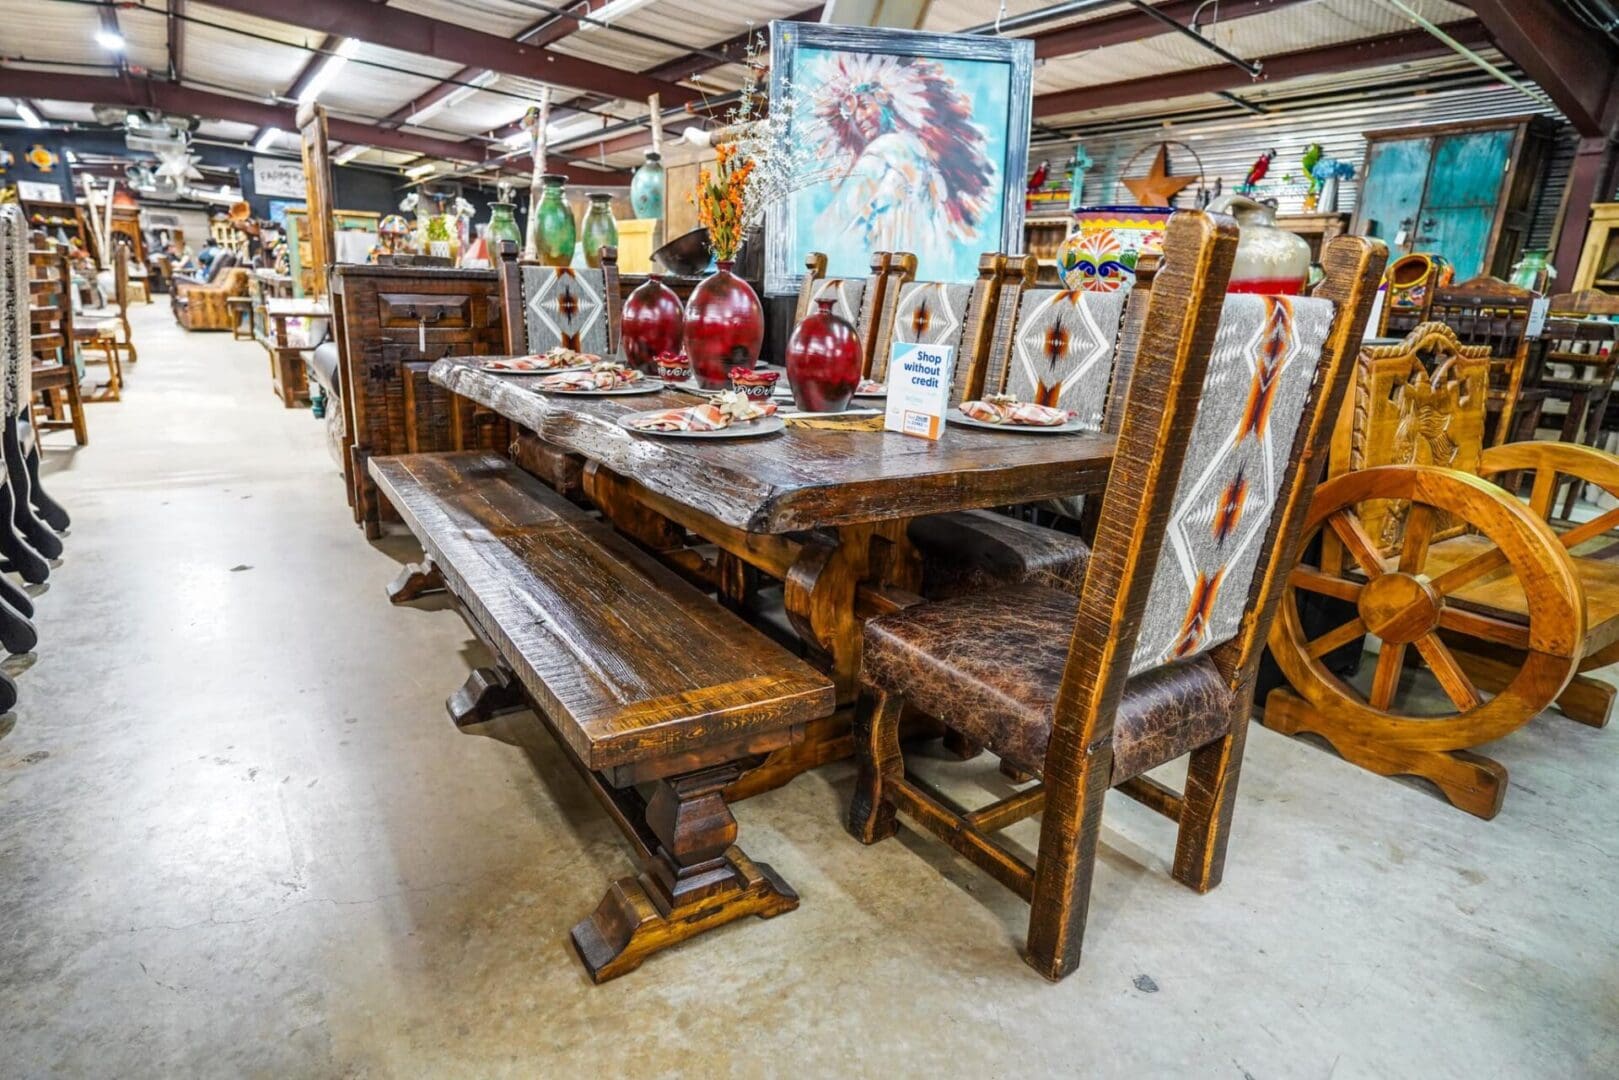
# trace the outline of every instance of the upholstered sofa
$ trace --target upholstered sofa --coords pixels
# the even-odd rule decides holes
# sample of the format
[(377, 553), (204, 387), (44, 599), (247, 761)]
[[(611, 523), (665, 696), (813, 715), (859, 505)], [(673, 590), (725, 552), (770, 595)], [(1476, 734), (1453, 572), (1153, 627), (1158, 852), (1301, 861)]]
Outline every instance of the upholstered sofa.
[(205, 278), (179, 274), (174, 278), (171, 290), (171, 307), (177, 322), (188, 330), (230, 330), (235, 316), (226, 302), (229, 298), (247, 295), (250, 271), (239, 264), (233, 255), (222, 253), (212, 263)]

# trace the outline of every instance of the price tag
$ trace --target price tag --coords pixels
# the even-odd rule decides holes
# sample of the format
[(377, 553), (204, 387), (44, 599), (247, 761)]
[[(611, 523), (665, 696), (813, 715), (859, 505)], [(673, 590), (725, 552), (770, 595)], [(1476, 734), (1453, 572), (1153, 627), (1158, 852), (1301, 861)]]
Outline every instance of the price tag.
[(954, 346), (902, 344), (892, 346), (888, 373), (885, 430), (936, 440), (943, 434), (953, 369)]
[(1532, 302), (1525, 336), (1530, 339), (1539, 339), (1543, 334), (1549, 308), (1550, 298), (1542, 296)]

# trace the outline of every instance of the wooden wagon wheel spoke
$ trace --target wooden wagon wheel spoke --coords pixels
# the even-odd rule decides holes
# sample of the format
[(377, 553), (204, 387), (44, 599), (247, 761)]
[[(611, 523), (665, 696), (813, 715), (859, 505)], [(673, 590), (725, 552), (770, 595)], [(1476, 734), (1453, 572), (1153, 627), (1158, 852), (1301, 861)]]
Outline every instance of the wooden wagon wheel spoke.
[(1385, 642), (1381, 645), (1368, 701), (1374, 709), (1387, 711), (1391, 705), (1401, 675), (1406, 647), (1405, 643)]
[(1382, 561), (1371, 538), (1367, 535), (1357, 516), (1348, 509), (1335, 512), (1327, 518), (1328, 523), (1368, 578), (1375, 578), (1383, 573)]
[(1332, 575), (1312, 567), (1298, 566), (1290, 574), (1288, 583), (1291, 587), (1352, 602), (1357, 601), (1363, 588), (1360, 583)]
[(1529, 503), (1531, 510), (1544, 521), (1550, 518), (1555, 502), (1558, 474), (1555, 469), (1548, 466), (1538, 469), (1535, 473)]
[(1306, 651), (1309, 656), (1317, 659), (1350, 642), (1366, 634), (1368, 629), (1361, 618), (1357, 617), (1306, 643)]
[(1430, 667), (1445, 693), (1460, 712), (1467, 712), (1483, 703), (1476, 689), (1448, 647), (1433, 632), (1416, 639), (1414, 643)]
[(1619, 507), (1615, 507), (1593, 519), (1561, 534), (1560, 539), (1565, 549), (1570, 548), (1591, 538), (1602, 534), (1619, 525)]
[(1508, 564), (1508, 556), (1499, 548), (1493, 548), (1451, 568), (1432, 580), (1431, 585), (1441, 596), (1448, 596), (1473, 581)]
[(1430, 505), (1412, 502), (1405, 525), (1405, 532), (1398, 564), (1400, 572), (1412, 574), (1419, 573), (1424, 565), (1437, 520), (1436, 512)]

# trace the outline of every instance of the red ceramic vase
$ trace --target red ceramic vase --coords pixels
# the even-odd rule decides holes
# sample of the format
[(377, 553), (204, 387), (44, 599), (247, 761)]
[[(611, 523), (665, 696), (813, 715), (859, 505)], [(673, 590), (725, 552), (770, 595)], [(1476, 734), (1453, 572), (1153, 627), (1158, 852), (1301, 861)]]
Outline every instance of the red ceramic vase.
[(819, 310), (805, 318), (793, 332), (786, 349), (786, 370), (796, 408), (810, 412), (841, 412), (847, 408), (859, 383), (863, 358), (860, 342), (853, 325), (832, 311), (832, 299), (820, 299), (818, 303)]
[(728, 385), (728, 371), (735, 366), (752, 368), (757, 362), (764, 335), (764, 317), (761, 303), (751, 287), (731, 272), (732, 262), (720, 261), (716, 273), (699, 283), (693, 291), (686, 307), (684, 323), (685, 350), (692, 360), (695, 378), (703, 389), (722, 389)]
[(653, 274), (624, 301), (621, 323), (624, 354), (631, 365), (650, 374), (656, 370), (656, 358), (661, 354), (680, 353), (683, 336), (684, 310), (677, 295), (661, 281), (661, 275)]

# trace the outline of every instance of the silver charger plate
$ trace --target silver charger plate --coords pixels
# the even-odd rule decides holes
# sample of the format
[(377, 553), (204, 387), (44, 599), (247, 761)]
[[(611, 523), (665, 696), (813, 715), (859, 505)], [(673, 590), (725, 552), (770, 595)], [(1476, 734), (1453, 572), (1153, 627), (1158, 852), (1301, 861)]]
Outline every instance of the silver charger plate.
[(703, 439), (731, 439), (755, 437), (779, 432), (785, 428), (785, 421), (779, 416), (770, 416), (712, 431), (677, 430), (673, 431), (652, 430), (635, 427), (632, 422), (636, 417), (659, 413), (666, 410), (650, 410), (646, 412), (626, 414), (617, 418), (618, 425), (635, 434), (657, 437)]
[(1060, 425), (1042, 426), (990, 423), (971, 418), (958, 409), (952, 408), (947, 415), (947, 422), (951, 424), (1005, 433), (1047, 435), (1081, 433), (1089, 431), (1081, 418), (1076, 418)]
[(575, 365), (559, 368), (538, 368), (527, 370), (494, 367), (486, 364), (477, 364), (472, 364), (480, 370), (491, 374), (511, 376), (540, 377), (558, 374), (569, 373), (589, 369), (589, 365)]

